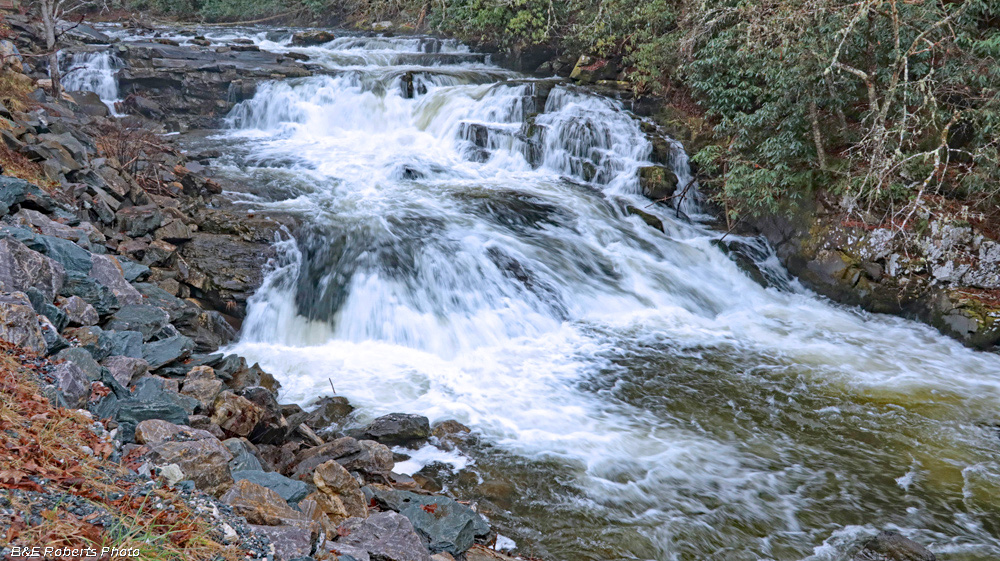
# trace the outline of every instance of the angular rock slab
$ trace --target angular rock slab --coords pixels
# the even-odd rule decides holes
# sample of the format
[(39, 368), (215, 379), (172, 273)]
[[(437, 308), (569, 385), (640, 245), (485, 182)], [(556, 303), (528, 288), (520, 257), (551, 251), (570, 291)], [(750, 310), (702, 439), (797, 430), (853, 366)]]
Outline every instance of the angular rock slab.
[(365, 518), (350, 518), (338, 527), (338, 534), (343, 534), (330, 547), (334, 549), (340, 544), (360, 549), (368, 553), (372, 559), (383, 561), (431, 561), (429, 554), (423, 545), (413, 526), (407, 518), (395, 512), (380, 512)]

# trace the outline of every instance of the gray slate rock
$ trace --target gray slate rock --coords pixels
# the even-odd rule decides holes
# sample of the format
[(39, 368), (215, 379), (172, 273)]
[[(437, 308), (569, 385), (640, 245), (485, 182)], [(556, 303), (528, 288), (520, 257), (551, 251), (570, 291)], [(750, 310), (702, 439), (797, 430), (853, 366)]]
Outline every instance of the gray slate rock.
[(393, 413), (375, 419), (365, 427), (357, 434), (350, 434), (356, 438), (372, 440), (386, 444), (403, 444), (428, 438), (430, 434), (430, 427), (429, 420), (424, 416), (400, 413)]
[(60, 293), (63, 296), (79, 296), (93, 306), (99, 315), (103, 316), (113, 313), (119, 306), (119, 301), (111, 290), (88, 275), (74, 271), (67, 273), (65, 283)]
[(0, 293), (0, 340), (20, 346), (37, 353), (44, 353), (47, 347), (46, 342), (34, 310), (27, 296), (22, 291), (13, 293)]
[(65, 315), (68, 325), (73, 326), (85, 326), (96, 325), (100, 319), (98, 314), (94, 307), (78, 296), (71, 296), (67, 298), (59, 298), (58, 307)]
[(52, 367), (49, 372), (55, 379), (56, 387), (63, 397), (67, 406), (73, 408), (79, 408), (85, 405), (90, 394), (90, 386), (91, 382), (86, 374), (75, 364), (71, 362), (63, 362)]
[(22, 179), (6, 176), (0, 176), (0, 209), (6, 208), (8, 212), (13, 212), (15, 208), (28, 208), (48, 212), (57, 206), (54, 200), (42, 189)]
[(313, 535), (309, 527), (287, 525), (271, 526), (249, 524), (248, 526), (253, 529), (254, 533), (266, 536), (274, 547), (275, 553), (274, 557), (275, 561), (290, 561), (304, 557), (308, 557), (313, 548)]
[(123, 306), (113, 314), (106, 325), (107, 329), (136, 331), (141, 333), (143, 341), (148, 341), (169, 324), (169, 315), (163, 310), (154, 306), (142, 304), (131, 304)]
[(251, 446), (245, 439), (239, 438), (229, 438), (222, 442), (233, 455), (233, 459), (229, 463), (231, 471), (234, 473), (240, 472), (265, 471), (261, 462), (255, 454)]
[(367, 518), (350, 518), (343, 522), (338, 529), (343, 533), (331, 547), (336, 548), (338, 543), (364, 550), (371, 558), (383, 561), (430, 561), (430, 556), (421, 541), (409, 519), (395, 512), (381, 512), (373, 514)]
[(472, 546), (476, 537), (486, 537), (490, 531), (488, 523), (472, 509), (445, 496), (431, 496), (385, 488), (367, 488), (369, 492), (380, 506), (396, 511), (408, 518), (416, 530), (426, 541), (431, 553), (446, 552), (457, 557)]
[(108, 369), (111, 375), (123, 386), (128, 387), (132, 381), (142, 376), (148, 372), (148, 364), (144, 359), (127, 356), (109, 356), (102, 361), (101, 365)]
[(0, 282), (7, 286), (7, 290), (26, 292), (30, 288), (34, 288), (40, 291), (50, 303), (61, 290), (65, 277), (65, 271), (61, 264), (30, 248), (13, 238), (2, 238), (0, 242)]
[(0, 230), (0, 237), (7, 237), (15, 239), (34, 251), (38, 252), (61, 264), (67, 274), (73, 272), (84, 274), (89, 274), (92, 266), (91, 259), (91, 253), (71, 241), (35, 233), (28, 229), (19, 227), (3, 226)]
[(305, 482), (291, 479), (276, 472), (266, 472), (262, 470), (243, 470), (231, 472), (235, 481), (245, 479), (251, 482), (274, 491), (288, 503), (293, 506), (306, 497), (311, 490)]
[(101, 379), (101, 367), (93, 357), (86, 349), (79, 347), (73, 347), (64, 349), (55, 355), (54, 359), (66, 361), (74, 364), (84, 372), (89, 379), (95, 381)]
[(143, 345), (143, 357), (149, 364), (150, 371), (154, 371), (159, 368), (179, 360), (187, 358), (194, 351), (194, 342), (189, 338), (182, 335), (177, 335)]

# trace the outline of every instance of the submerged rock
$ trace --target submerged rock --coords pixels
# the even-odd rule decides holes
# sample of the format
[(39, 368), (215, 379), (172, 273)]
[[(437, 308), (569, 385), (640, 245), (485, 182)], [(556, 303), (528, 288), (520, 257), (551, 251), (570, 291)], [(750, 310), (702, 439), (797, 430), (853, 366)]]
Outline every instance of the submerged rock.
[(868, 541), (854, 557), (854, 561), (936, 561), (936, 556), (922, 545), (906, 538), (894, 531), (884, 531)]

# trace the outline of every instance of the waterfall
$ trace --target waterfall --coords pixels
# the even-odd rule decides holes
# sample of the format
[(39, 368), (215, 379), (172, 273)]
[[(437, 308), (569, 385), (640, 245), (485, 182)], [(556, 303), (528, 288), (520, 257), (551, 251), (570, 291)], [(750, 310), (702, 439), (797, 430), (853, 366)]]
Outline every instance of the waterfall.
[(123, 62), (108, 51), (95, 51), (89, 52), (74, 53), (62, 59), (63, 73), (62, 84), (65, 91), (90, 91), (96, 93), (109, 108), (113, 114), (117, 115), (115, 108), (115, 102), (120, 101), (116, 74), (123, 66)]
[[(293, 237), (283, 238), (265, 283), (251, 301), (241, 340), (233, 349), (278, 375), (284, 400), (308, 405), (330, 391), (330, 381), (359, 408), (359, 422), (394, 410), (422, 414), (435, 421), (453, 418), (471, 426), (480, 444), (467, 450), (476, 477), (457, 477), (439, 464), (430, 466), (454, 491), (484, 499), (493, 522), (541, 557), (557, 560), (625, 558), (667, 560), (712, 559), (833, 561), (862, 537), (888, 525), (963, 559), (1000, 558), (996, 521), (1000, 442), (990, 424), (1000, 423), (1000, 356), (971, 351), (919, 324), (835, 306), (801, 288), (782, 271), (769, 247), (756, 240), (727, 236), (732, 251), (763, 266), (754, 281), (718, 247), (720, 235), (697, 222), (698, 192), (681, 145), (668, 139), (670, 163), (656, 165), (646, 128), (618, 103), (561, 82), (534, 80), (498, 68), (456, 43), (423, 38), (343, 37), (322, 46), (292, 47), (286, 33), (253, 36), (262, 49), (304, 52), (328, 74), (261, 84), (253, 98), (236, 105), (217, 141), (231, 148), (215, 169), (244, 187), (244, 205), (299, 217)], [(676, 206), (656, 204), (640, 195), (639, 168), (668, 164), (688, 193)], [(509, 484), (517, 492), (497, 500), (479, 482)], [(402, 465), (411, 471), (430, 461), (426, 448)], [(636, 214), (638, 210), (659, 222), (654, 229)]]

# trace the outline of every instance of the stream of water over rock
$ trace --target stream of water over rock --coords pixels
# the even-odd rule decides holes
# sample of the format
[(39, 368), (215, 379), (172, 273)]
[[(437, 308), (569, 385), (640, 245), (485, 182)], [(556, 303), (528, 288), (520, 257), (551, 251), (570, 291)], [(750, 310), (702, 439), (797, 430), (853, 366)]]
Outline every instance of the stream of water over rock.
[[(942, 560), (1000, 560), (1000, 356), (972, 351), (920, 324), (836, 306), (802, 289), (772, 262), (763, 263), (773, 281), (768, 289), (752, 281), (712, 242), (722, 236), (664, 205), (653, 205), (640, 194), (636, 171), (651, 158), (651, 146), (638, 123), (615, 102), (559, 85), (539, 104), (541, 84), (496, 67), (461, 45), (436, 39), (343, 37), (322, 46), (290, 47), (287, 34), (258, 32), (253, 38), (263, 50), (302, 52), (329, 71), (326, 75), (262, 84), (253, 98), (237, 105), (214, 145), (227, 147), (217, 171), (243, 186), (238, 196), (248, 207), (299, 216), (295, 239), (280, 242), (281, 258), (252, 302), (237, 351), (279, 376), (285, 400), (307, 405), (335, 390), (361, 408), (359, 422), (390, 412), (419, 413), (437, 421), (454, 418), (474, 429), (475, 443), (460, 451), (419, 450), (400, 469), (425, 467), (460, 498), (479, 499), (482, 512), (525, 552), (552, 560), (647, 559), (662, 561), (841, 560), (860, 539), (888, 527), (930, 545)], [(630, 205), (662, 219), (664, 233), (625, 211)], [(683, 186), (689, 178), (686, 156), (677, 151), (673, 164)], [(541, 127), (540, 142), (530, 142), (528, 127)], [(683, 214), (696, 215), (696, 200), (687, 199)]]

